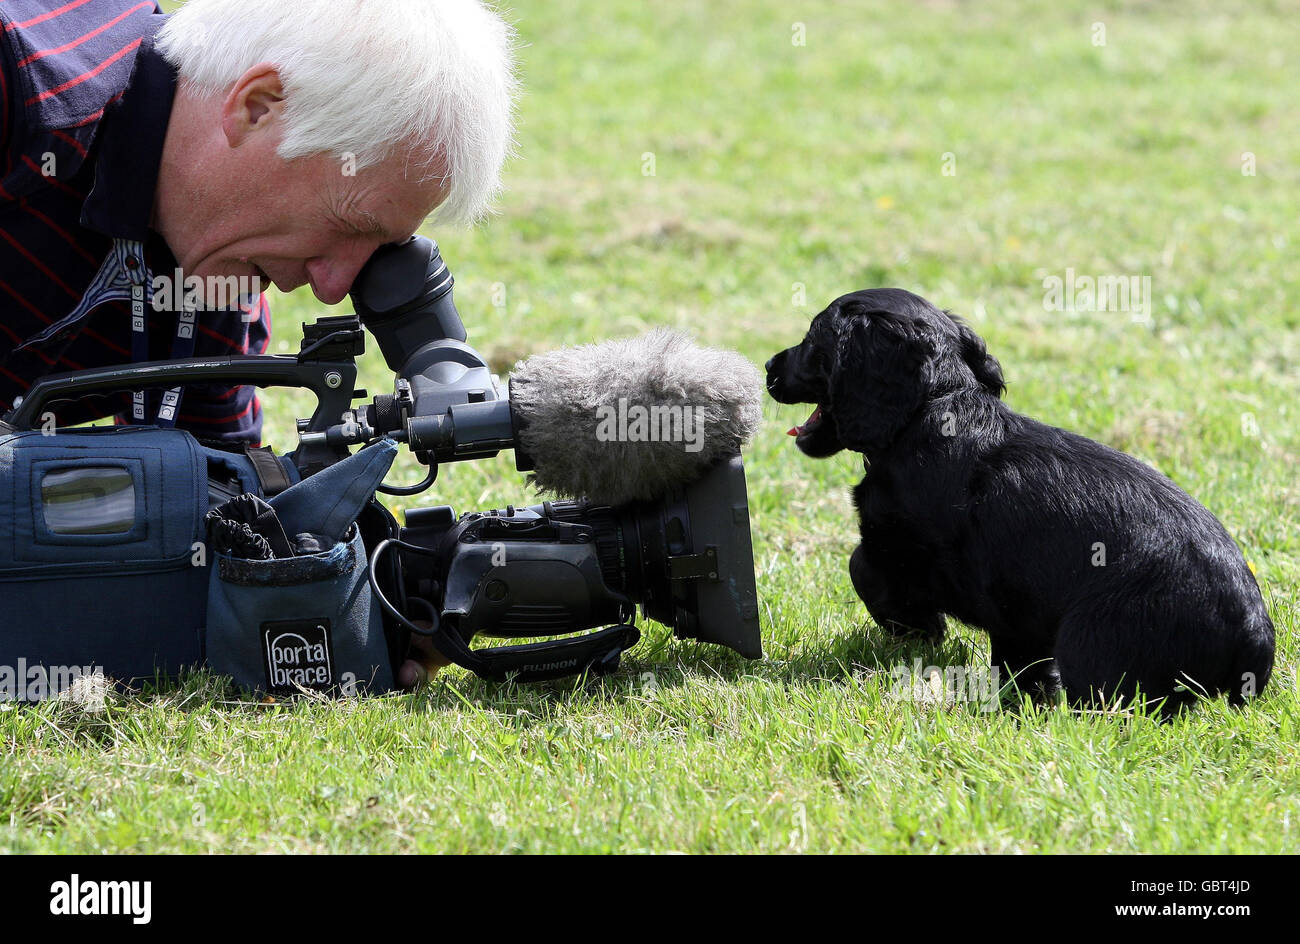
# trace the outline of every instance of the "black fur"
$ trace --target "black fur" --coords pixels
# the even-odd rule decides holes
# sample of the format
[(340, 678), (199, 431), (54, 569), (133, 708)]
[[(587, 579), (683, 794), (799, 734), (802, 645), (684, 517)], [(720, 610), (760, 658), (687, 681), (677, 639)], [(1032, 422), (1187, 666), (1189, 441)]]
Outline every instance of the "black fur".
[(1166, 709), (1206, 694), (1226, 693), (1234, 703), (1264, 688), (1273, 664), (1274, 631), (1256, 582), (1238, 547), (1215, 517), (1169, 479), (1124, 453), (1015, 413), (999, 399), (1005, 387), (1000, 366), (971, 328), (918, 296), (900, 289), (873, 289), (842, 296), (815, 318), (804, 341), (768, 361), (768, 392), (780, 403), (818, 403), (821, 421), (805, 425), (797, 444), (809, 456), (824, 457), (847, 448), (864, 454), (867, 473), (854, 492), (862, 538), (850, 561), (851, 580), (873, 619), (885, 629), (942, 638), (945, 613), (989, 632), (994, 663), (1022, 689), (1050, 696), (1062, 687), (1076, 701), (1167, 697)]

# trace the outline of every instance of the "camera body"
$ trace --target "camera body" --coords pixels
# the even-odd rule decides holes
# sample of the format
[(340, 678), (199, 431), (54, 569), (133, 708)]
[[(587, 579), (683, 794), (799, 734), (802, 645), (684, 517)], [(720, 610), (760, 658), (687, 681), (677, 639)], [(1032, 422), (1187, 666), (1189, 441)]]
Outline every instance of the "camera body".
[[(458, 515), (445, 504), (410, 510), (402, 527), (372, 498), (334, 558), (362, 558), (352, 570), (367, 581), (370, 636), (381, 630), (389, 665), (377, 667), (373, 644), (352, 658), (373, 689), (384, 689), (413, 632), (428, 635), (445, 657), (489, 679), (527, 681), (616, 669), (620, 655), (640, 638), (632, 622), (636, 608), (684, 638), (722, 644), (751, 659), (762, 655), (743, 466), (737, 454), (656, 500), (611, 506), (565, 500)], [(299, 444), (277, 462), (301, 483), (359, 454), (351, 448), (391, 441), (405, 444), (430, 471), (422, 483), (404, 488), (379, 485), (379, 491), (410, 496), (434, 484), (440, 463), (484, 458), (517, 445), (519, 419), (484, 359), (470, 345), (453, 301), (451, 275), (432, 241), (417, 237), (377, 252), (352, 287), (356, 315), (322, 318), (305, 328), (297, 355), (249, 355), (150, 362), (46, 376), (2, 419), (0, 442), (26, 443), (50, 404), (91, 394), (212, 382), (301, 387), (316, 394), (314, 415), (298, 421)], [(321, 690), (338, 689), (341, 673), (329, 617), (303, 628), (290, 619), (263, 620), (255, 606), (235, 618), (233, 633), (246, 623), (267, 657), (267, 685), (252, 671), (237, 679), (250, 687), (272, 687), (271, 640), (297, 640), (273, 652), (320, 653)], [(239, 461), (193, 452), (194, 477), (207, 479), (207, 506), (217, 507), (239, 492), (265, 492)], [(394, 391), (355, 405), (356, 357), (363, 353), (368, 328), (395, 374)], [(60, 431), (43, 446), (54, 451), (54, 467), (93, 458), (97, 440), (110, 445), (112, 437)], [(139, 645), (130, 659), (105, 658), (119, 676), (176, 670), (192, 649), (174, 646), (148, 666)], [(154, 641), (167, 633), (148, 624), (147, 607), (129, 616), (121, 610), (104, 618), (112, 625), (98, 649), (129, 633)], [(183, 607), (211, 616), (212, 599), (196, 598), (203, 581), (191, 577), (182, 583), (195, 598)], [(185, 537), (196, 515), (189, 509), (185, 528), (172, 522), (183, 514), (173, 509), (155, 523)], [(353, 585), (350, 607), (337, 609), (332, 623), (355, 622), (361, 594)], [(134, 485), (136, 506), (158, 509), (159, 499), (139, 491), (161, 487), (142, 480)], [(93, 569), (97, 548), (113, 548), (88, 536), (80, 563)], [(537, 640), (494, 647), (471, 646), (476, 637)], [(0, 583), (24, 579), (20, 561), (9, 572), (0, 560)], [(248, 569), (222, 559), (220, 576), (236, 579)], [(516, 448), (516, 468), (530, 470), (530, 459)], [(59, 459), (60, 443), (76, 448), (76, 458)], [(35, 632), (18, 634), (29, 649), (39, 637)], [(95, 504), (93, 486), (75, 499)], [(187, 433), (167, 429), (168, 442)], [(59, 655), (77, 652), (75, 639)], [(295, 608), (281, 599), (271, 609)], [(198, 615), (182, 631), (193, 634)]]

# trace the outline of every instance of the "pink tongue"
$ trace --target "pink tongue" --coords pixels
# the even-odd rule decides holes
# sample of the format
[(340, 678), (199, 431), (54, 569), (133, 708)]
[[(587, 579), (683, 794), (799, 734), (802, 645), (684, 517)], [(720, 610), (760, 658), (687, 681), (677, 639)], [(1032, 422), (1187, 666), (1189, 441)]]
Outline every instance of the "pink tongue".
[(798, 436), (803, 434), (808, 426), (820, 419), (821, 415), (821, 410), (819, 405), (805, 422), (806, 423), (793, 427), (787, 431), (787, 435), (792, 436)]

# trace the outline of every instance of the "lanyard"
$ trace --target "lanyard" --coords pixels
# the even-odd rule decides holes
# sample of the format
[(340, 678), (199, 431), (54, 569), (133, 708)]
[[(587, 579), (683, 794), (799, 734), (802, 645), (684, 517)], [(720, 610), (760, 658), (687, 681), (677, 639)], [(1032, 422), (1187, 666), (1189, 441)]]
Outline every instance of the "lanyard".
[[(125, 264), (131, 287), (132, 354), (135, 362), (148, 361), (148, 323), (147, 308), (152, 307), (152, 281), (142, 259), (133, 254), (127, 257)], [(170, 352), (171, 360), (192, 357), (195, 347), (196, 312), (182, 296), (182, 307), (177, 313), (177, 325)], [(154, 424), (163, 427), (175, 426), (184, 388), (176, 386), (164, 392)], [(146, 405), (145, 390), (132, 392), (132, 421), (141, 424), (146, 423)]]

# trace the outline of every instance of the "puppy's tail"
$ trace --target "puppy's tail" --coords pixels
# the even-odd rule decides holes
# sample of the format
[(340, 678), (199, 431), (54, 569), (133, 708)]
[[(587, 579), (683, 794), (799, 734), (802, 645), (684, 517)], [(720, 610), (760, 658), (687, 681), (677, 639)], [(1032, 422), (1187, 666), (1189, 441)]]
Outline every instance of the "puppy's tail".
[(1236, 652), (1232, 671), (1225, 686), (1231, 703), (1238, 705), (1243, 704), (1262, 692), (1270, 677), (1274, 662), (1275, 640), (1273, 623), (1262, 608), (1250, 615), (1244, 628), (1242, 641)]

